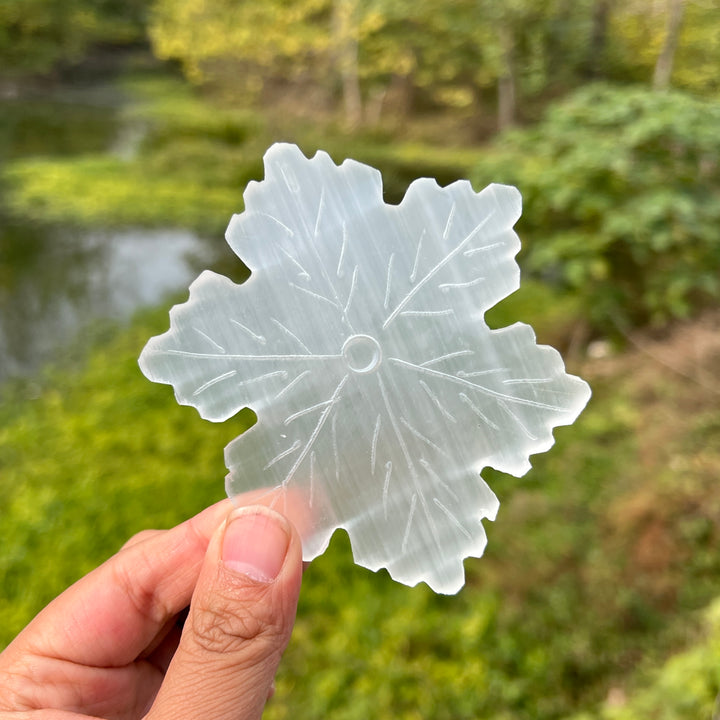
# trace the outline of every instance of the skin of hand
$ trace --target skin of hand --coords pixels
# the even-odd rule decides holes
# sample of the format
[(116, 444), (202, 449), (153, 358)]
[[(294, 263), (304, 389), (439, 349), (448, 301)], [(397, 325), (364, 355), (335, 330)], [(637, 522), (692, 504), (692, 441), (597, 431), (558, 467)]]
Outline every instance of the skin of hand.
[(236, 508), (226, 499), (170, 530), (147, 530), (132, 538), (117, 554), (69, 588), (42, 611), (0, 655), (0, 719), (9, 720), (56, 720), (119, 719), (253, 720), (260, 718), (266, 701), (272, 692), (274, 675), (293, 628), (302, 575), (301, 543), (296, 529), (285, 517), (260, 504)]

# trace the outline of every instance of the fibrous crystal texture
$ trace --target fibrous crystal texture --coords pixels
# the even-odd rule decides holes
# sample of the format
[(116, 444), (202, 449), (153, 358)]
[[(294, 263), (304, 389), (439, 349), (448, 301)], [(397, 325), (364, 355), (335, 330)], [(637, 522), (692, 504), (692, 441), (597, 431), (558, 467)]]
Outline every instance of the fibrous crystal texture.
[(293, 145), (277, 144), (265, 154), (265, 180), (247, 185), (244, 212), (232, 218), (225, 238), (253, 273), (242, 286), (207, 270), (191, 285), (189, 301), (171, 310), (171, 329), (149, 341), (139, 360), (143, 372), (154, 381), (172, 384), (179, 403), (195, 406), (206, 420), (223, 421), (247, 406), (256, 411), (258, 422), (228, 445), (225, 451), (229, 495), (265, 487), (268, 501), (295, 521), (302, 534), (305, 560), (321, 555), (337, 527), (348, 531), (356, 562), (374, 570), (386, 567), (393, 578), (411, 586), (422, 580), (439, 593), (455, 593), (464, 583), (463, 558), (482, 555), (487, 540), (481, 520), (495, 518), (499, 501), (479, 475), (486, 466), (520, 477), (530, 468), (529, 455), (551, 448), (553, 427), (573, 423), (591, 395), (586, 382), (566, 373), (560, 355), (550, 347), (537, 345), (531, 327), (521, 324), (490, 331), (483, 313), (519, 287), (519, 269), (514, 258), (521, 244), (512, 228), (521, 214), (521, 197), (515, 188), (493, 184), (476, 194), (466, 180), (441, 188), (431, 179), (415, 180), (398, 206), (384, 204), (379, 171), (348, 159), (339, 167), (322, 151), (309, 160)]

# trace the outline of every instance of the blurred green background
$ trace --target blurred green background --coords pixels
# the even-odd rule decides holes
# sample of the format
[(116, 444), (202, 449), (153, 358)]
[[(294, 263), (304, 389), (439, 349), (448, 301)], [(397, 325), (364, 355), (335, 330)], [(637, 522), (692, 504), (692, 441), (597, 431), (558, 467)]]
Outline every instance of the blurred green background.
[(262, 3), (231, 0), (3, 0), (0, 14), (0, 648), (50, 599), (144, 527), (169, 527), (223, 496), (223, 446), (244, 428), (242, 417), (216, 426), (174, 402), (170, 388), (146, 382), (135, 361), (147, 338), (168, 327), (167, 310), (199, 270), (210, 265), (239, 281), (244, 268), (225, 248), (222, 234), (231, 213), (241, 211), (245, 183), (262, 177), (262, 153), (273, 141), (294, 141), (309, 155), (322, 146), (338, 162), (349, 156), (382, 169), (388, 202), (397, 202), (415, 176), (516, 184), (525, 198), (521, 221), (523, 288), (489, 313), (491, 326), (527, 321), (593, 386), (594, 398), (575, 426), (557, 431), (557, 443), (522, 480), (485, 472), (502, 503), (484, 558), (466, 560), (467, 586), (455, 597), (436, 596), (423, 585), (410, 589), (353, 565), (347, 537), (339, 533), (306, 573), (295, 634), (282, 664), (267, 718), (450, 718), (604, 720), (713, 718), (720, 684), (720, 13), (719, 0), (266, 0)]

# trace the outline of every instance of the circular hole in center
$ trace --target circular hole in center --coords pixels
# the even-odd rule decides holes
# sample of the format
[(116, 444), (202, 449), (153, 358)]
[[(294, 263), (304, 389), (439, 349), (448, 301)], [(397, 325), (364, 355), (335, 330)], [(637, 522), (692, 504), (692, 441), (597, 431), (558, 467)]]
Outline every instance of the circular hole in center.
[(382, 357), (382, 352), (379, 343), (373, 338), (367, 335), (354, 335), (347, 339), (343, 345), (342, 352), (349, 368), (356, 373), (368, 373), (377, 369), (381, 363)]

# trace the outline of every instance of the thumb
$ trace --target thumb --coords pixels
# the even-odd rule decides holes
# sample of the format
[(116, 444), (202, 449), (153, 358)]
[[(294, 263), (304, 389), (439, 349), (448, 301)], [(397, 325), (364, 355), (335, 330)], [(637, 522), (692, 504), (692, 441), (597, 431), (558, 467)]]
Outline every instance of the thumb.
[(255, 720), (261, 716), (265, 702), (270, 694), (274, 676), (282, 654), (288, 642), (294, 621), (302, 574), (301, 544), (297, 532), (284, 517), (263, 506), (253, 506), (233, 510), (210, 542), (194, 593), (180, 643), (147, 719), (177, 718), (211, 720)]

